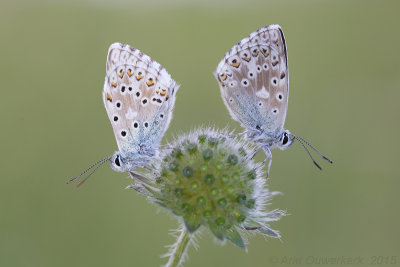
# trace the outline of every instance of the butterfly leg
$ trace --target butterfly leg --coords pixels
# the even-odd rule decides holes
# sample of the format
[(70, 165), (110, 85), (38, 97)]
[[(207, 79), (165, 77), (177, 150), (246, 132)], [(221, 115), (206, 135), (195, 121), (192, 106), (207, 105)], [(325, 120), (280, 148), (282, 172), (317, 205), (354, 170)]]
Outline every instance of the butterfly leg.
[(245, 132), (234, 134), (228, 134), (229, 139), (230, 138), (234, 138), (245, 135), (247, 132), (248, 131), (243, 131)]
[(125, 188), (128, 189), (133, 189), (140, 193), (141, 194), (145, 195), (146, 196), (150, 197), (152, 196), (144, 186), (138, 183), (138, 184), (129, 185)]
[(134, 184), (135, 184), (135, 178), (134, 180), (135, 175), (132, 171), (128, 171), (129, 174)]
[(131, 170), (127, 172), (130, 174), (130, 175), (134, 183), (135, 183), (135, 178), (139, 180), (140, 182), (145, 183), (149, 183), (151, 182), (148, 178), (137, 172), (135, 172)]
[(255, 157), (257, 153), (263, 149), (262, 147), (259, 147), (255, 149), (254, 152), (246, 157), (246, 160), (250, 160), (249, 159), (251, 160)]
[(172, 149), (171, 145), (167, 144), (163, 145), (159, 145), (159, 147), (158, 147), (160, 150), (165, 149)]
[(267, 176), (267, 178), (269, 177), (269, 173), (272, 162), (272, 154), (269, 148), (267, 147), (265, 147), (263, 148), (265, 153), (267, 157), (266, 158), (263, 162), (264, 165), (269, 159), (268, 167)]

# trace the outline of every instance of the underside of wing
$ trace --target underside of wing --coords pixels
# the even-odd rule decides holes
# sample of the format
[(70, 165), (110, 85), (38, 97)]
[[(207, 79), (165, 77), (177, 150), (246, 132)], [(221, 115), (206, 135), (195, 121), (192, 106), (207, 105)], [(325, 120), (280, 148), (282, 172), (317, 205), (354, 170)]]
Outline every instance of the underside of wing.
[(115, 43), (110, 46), (107, 58), (106, 75), (103, 93), (103, 99), (107, 113), (112, 125), (119, 149), (122, 152), (136, 151), (157, 146), (160, 142), (162, 137), (168, 126), (171, 119), (176, 93), (179, 87), (163, 67), (139, 50), (129, 46), (118, 43)]
[(220, 62), (215, 73), (215, 76), (219, 84), (223, 100), (233, 118), (239, 122), (246, 128), (252, 130), (261, 130), (271, 135), (278, 134), (283, 128), (286, 116), (289, 92), (288, 85), (288, 69), (286, 45), (282, 30), (278, 25), (271, 25), (259, 29), (246, 38), (242, 40), (231, 49)]

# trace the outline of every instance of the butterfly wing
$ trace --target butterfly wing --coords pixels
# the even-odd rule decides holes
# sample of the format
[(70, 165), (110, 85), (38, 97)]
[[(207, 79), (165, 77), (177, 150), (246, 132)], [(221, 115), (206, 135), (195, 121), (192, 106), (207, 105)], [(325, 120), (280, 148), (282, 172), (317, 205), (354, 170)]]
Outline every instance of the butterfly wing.
[(287, 109), (289, 92), (288, 83), (288, 69), (286, 45), (282, 29), (279, 25), (270, 25), (259, 29), (242, 40), (231, 49), (220, 62), (214, 75), (219, 83), (222, 97), (232, 117), (239, 122), (246, 128), (252, 130), (262, 130), (271, 136), (277, 136), (282, 130), (285, 122)]
[(106, 68), (107, 73), (105, 79), (103, 94), (104, 104), (109, 118), (111, 122), (118, 147), (121, 152), (125, 152), (138, 151), (142, 148), (150, 148), (158, 146), (170, 122), (176, 94), (179, 87), (163, 67), (139, 50), (129, 46), (118, 43), (114, 43), (110, 47), (108, 52)]

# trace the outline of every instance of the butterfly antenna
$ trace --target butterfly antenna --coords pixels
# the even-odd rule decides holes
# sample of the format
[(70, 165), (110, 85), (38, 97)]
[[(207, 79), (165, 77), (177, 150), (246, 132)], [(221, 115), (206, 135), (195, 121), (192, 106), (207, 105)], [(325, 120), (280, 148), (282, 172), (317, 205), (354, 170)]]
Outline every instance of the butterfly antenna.
[[(98, 166), (81, 182), (76, 186), (78, 187), (92, 175), (98, 168), (108, 160), (109, 160), (113, 157), (111, 156), (104, 158), (98, 161), (91, 166), (79, 175), (67, 181), (66, 183), (69, 184), (73, 182), (77, 179), (84, 175), (85, 174), (94, 167), (95, 167), (97, 164)], [(98, 164), (101, 164), (99, 165)]]
[(93, 174), (99, 167), (103, 165), (106, 161), (101, 162), (98, 166), (95, 166), (97, 167), (92, 170), (94, 171), (92, 171), (81, 181), (76, 185), (76, 188), (78, 188)]
[(324, 159), (330, 163), (332, 164), (334, 162), (332, 161), (326, 157), (310, 144), (309, 142), (298, 136), (294, 136), (296, 139), (300, 141), (300, 140), (302, 141), (310, 147), (316, 152)]
[(302, 139), (294, 135), (293, 135), (299, 142), (304, 148), (307, 152), (309, 156), (315, 165), (321, 170), (322, 170), (322, 169), (318, 163), (316, 162), (307, 148), (302, 141)]

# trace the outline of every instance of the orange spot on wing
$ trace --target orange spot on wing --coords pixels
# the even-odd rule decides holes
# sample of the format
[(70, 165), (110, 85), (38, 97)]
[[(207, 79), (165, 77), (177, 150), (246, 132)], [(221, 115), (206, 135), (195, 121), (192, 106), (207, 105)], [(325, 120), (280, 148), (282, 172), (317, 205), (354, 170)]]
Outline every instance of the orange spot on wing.
[(263, 48), (262, 47), (261, 52), (266, 58), (268, 55), (269, 55), (268, 50)]
[(252, 56), (253, 55), (255, 57), (257, 57), (259, 53), (259, 50), (253, 50)]
[(108, 93), (107, 92), (106, 99), (111, 102), (112, 102), (112, 98), (110, 94)]
[(149, 87), (154, 85), (154, 81), (151, 79), (149, 79), (146, 83), (148, 87), (149, 85)]
[(251, 58), (245, 57), (241, 58), (247, 62), (248, 62), (252, 59)]
[(116, 86), (117, 88), (117, 83), (115, 82), (111, 82), (111, 86), (115, 88)]
[(141, 74), (138, 74), (136, 77), (137, 81), (141, 80), (143, 77)]
[(223, 74), (220, 76), (222, 81), (225, 81), (227, 79), (227, 75)]
[(236, 68), (238, 68), (240, 65), (240, 63), (236, 61), (237, 62), (232, 63), (232, 66)]
[(121, 78), (123, 78), (124, 74), (124, 71), (121, 70), (119, 76)]
[(133, 74), (131, 71), (131, 69), (129, 69), (127, 73), (130, 78)]
[(164, 90), (160, 93), (162, 95), (160, 96), (165, 96), (167, 93), (168, 92)]

